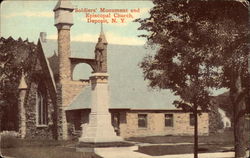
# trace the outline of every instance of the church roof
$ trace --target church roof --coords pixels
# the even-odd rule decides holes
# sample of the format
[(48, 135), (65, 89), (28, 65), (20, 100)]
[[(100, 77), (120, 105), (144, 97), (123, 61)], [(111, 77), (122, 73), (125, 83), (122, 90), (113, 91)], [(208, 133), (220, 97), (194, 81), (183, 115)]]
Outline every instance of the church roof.
[[(145, 110), (149, 109), (154, 110), (176, 110), (176, 107), (172, 104), (174, 100), (178, 98), (172, 94), (169, 90), (155, 90), (148, 87), (148, 82), (144, 80), (143, 75), (142, 69), (140, 69), (138, 65), (146, 54), (153, 51), (149, 49), (146, 49), (142, 46), (118, 45), (114, 45), (110, 44), (108, 47), (108, 72), (109, 76), (110, 98), (110, 109), (124, 109)], [(72, 41), (71, 44), (71, 57), (94, 58), (95, 43), (81, 42), (76, 42)], [(86, 86), (81, 92), (72, 102), (68, 108), (68, 110), (85, 109), (89, 109), (91, 102), (91, 90), (90, 86)], [(58, 73), (57, 55), (53, 53), (57, 51), (57, 44), (56, 40), (47, 40), (47, 42), (42, 42), (42, 47), (45, 54), (48, 58), (49, 64), (51, 68), (54, 73)]]

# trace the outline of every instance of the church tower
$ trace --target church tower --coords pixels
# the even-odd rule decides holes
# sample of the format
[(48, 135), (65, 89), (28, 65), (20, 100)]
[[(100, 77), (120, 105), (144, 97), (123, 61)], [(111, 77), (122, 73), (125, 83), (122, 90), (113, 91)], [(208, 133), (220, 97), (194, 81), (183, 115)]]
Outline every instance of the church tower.
[(72, 13), (74, 9), (70, 1), (68, 0), (59, 0), (53, 11), (55, 12), (55, 25), (58, 31), (58, 46), (59, 66), (59, 80), (62, 81), (66, 81), (71, 79), (71, 72), (70, 58), (69, 60), (70, 54), (70, 29), (73, 24), (73, 17)]
[(68, 0), (59, 0), (54, 9), (54, 15), (55, 25), (57, 29), (58, 33), (58, 47), (59, 69), (59, 76), (57, 84), (57, 120), (58, 139), (64, 139), (64, 140), (68, 139), (68, 128), (66, 118), (66, 114), (65, 109), (68, 105), (71, 98), (70, 94), (71, 69), (71, 63), (69, 58), (70, 56), (71, 51), (70, 46), (70, 29), (73, 24), (73, 17), (72, 13), (74, 9), (70, 1)]

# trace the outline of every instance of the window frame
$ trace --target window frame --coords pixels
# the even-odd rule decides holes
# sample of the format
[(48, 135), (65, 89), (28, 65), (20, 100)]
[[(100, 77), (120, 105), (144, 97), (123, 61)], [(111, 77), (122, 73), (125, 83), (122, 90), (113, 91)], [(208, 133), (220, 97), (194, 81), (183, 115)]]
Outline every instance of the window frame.
[(42, 84), (39, 84), (36, 92), (36, 126), (39, 127), (47, 127), (48, 125), (48, 105), (46, 89), (45, 87), (42, 87)]
[[(148, 128), (148, 114), (142, 113), (137, 115), (138, 119), (138, 128), (143, 129)], [(145, 121), (144, 124), (146, 125), (143, 126), (142, 127), (140, 121)]]
[[(168, 128), (174, 127), (174, 114), (170, 113), (166, 113), (164, 116), (164, 125), (167, 129)], [(170, 120), (171, 122), (171, 124), (169, 125), (167, 125), (167, 121)], [(172, 116), (170, 117), (166, 118), (168, 117), (166, 116)]]

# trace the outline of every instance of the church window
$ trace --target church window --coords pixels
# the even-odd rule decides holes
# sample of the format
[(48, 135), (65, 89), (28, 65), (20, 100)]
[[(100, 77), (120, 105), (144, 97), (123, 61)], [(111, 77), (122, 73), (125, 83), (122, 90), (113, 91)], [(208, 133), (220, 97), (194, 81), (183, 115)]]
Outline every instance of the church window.
[(165, 114), (165, 127), (173, 127), (173, 114)]
[(36, 122), (38, 126), (43, 126), (48, 124), (48, 111), (47, 96), (45, 87), (44, 87), (40, 84), (39, 83), (38, 89), (36, 95), (36, 113), (37, 117)]
[(138, 114), (138, 127), (142, 128), (146, 128), (147, 126), (147, 114)]

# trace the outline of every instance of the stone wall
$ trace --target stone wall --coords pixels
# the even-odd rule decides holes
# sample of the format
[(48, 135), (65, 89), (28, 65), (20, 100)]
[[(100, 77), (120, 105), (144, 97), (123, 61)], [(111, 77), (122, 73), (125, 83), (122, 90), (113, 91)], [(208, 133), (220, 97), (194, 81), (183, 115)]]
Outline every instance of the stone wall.
[(26, 98), (27, 96), (27, 99), (24, 106), (25, 106), (26, 114), (26, 137), (24, 138), (35, 139), (53, 139), (55, 136), (55, 126), (54, 128), (55, 123), (53, 118), (54, 114), (54, 106), (52, 103), (49, 93), (47, 93), (48, 95), (48, 125), (44, 126), (39, 126), (38, 127), (36, 117), (37, 119), (36, 102), (36, 96), (37, 88), (38, 86), (36, 82), (32, 82), (29, 89)]
[[(120, 118), (120, 135), (123, 137), (147, 136), (154, 135), (193, 135), (194, 130), (194, 126), (190, 126), (189, 119), (189, 113), (175, 112), (158, 112), (142, 111), (144, 112), (136, 111), (132, 111), (125, 113), (121, 113)], [(199, 135), (208, 135), (209, 129), (208, 124), (209, 126), (208, 113), (201, 113), (203, 114), (198, 117), (199, 125)], [(138, 127), (138, 114), (147, 114), (147, 126), (146, 128), (142, 128)], [(173, 127), (165, 127), (165, 114), (169, 114), (172, 113), (173, 115)]]
[(84, 86), (85, 86), (89, 83), (85, 82), (77, 81), (66, 81), (68, 82), (64, 81), (66, 82), (61, 82), (62, 87), (61, 91), (62, 99), (62, 106), (68, 106), (73, 100), (76, 96), (80, 94), (81, 90), (83, 90)]
[[(166, 135), (193, 135), (194, 130), (194, 126), (190, 126), (189, 117), (190, 113), (186, 113), (178, 111), (151, 111), (147, 110), (141, 111), (128, 111), (119, 110), (120, 118), (120, 124), (119, 126), (120, 130), (119, 134), (124, 138), (130, 137), (143, 136)], [(77, 110), (73, 111), (69, 111), (70, 114), (74, 119), (68, 122), (73, 123), (74, 121), (74, 126), (84, 123), (88, 123), (88, 119), (90, 110)], [(202, 113), (202, 115), (198, 116), (199, 126), (199, 135), (209, 135), (209, 118), (208, 113)], [(138, 114), (147, 114), (147, 128), (142, 128), (138, 127)], [(173, 114), (173, 127), (165, 127), (165, 114)], [(111, 113), (115, 112), (119, 112), (111, 110)], [(71, 135), (73, 133), (68, 133)]]
[(63, 140), (69, 139), (71, 139), (67, 137), (71, 135), (69, 134), (72, 133), (72, 122), (68, 121), (67, 119), (65, 110), (68, 105), (69, 107), (69, 105), (80, 92), (88, 83), (87, 82), (75, 81), (64, 81), (57, 84), (57, 108), (58, 114), (57, 118), (58, 122), (57, 121), (58, 129), (58, 139), (65, 139)]

